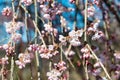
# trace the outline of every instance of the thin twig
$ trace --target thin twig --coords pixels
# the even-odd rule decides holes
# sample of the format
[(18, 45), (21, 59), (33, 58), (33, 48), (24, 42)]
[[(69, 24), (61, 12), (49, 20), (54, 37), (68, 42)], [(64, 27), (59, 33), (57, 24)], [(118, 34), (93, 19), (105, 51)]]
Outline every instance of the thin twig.
[(87, 44), (88, 49), (90, 50), (92, 54), (95, 58), (100, 64), (100, 65), (104, 71), (109, 80), (112, 80), (109, 74), (108, 73), (108, 72), (103, 64), (93, 51), (90, 46), (91, 45)]
[(43, 45), (47, 48), (46, 44), (44, 40), (40, 31), (36, 25), (35, 21), (33, 19), (33, 23), (35, 27), (35, 28), (37, 31), (42, 41)]
[(86, 34), (87, 26), (87, 7), (88, 1), (86, 0), (85, 5), (85, 10), (84, 23), (84, 32), (85, 30), (84, 35), (84, 41), (87, 41), (87, 32)]
[[(35, 55), (36, 57), (35, 56), (36, 60), (37, 72), (38, 80), (40, 79), (40, 71), (38, 70), (39, 66), (39, 59), (37, 51)], [(35, 12), (35, 23), (36, 25), (35, 26), (37, 27), (38, 20), (37, 17), (38, 13), (37, 15), (37, 2), (38, 1), (34, 0)], [(35, 28), (35, 34), (36, 38), (38, 33), (37, 32), (37, 28)], [(37, 37), (35, 40), (35, 44), (37, 44)]]
[(5, 65), (3, 63), (2, 66), (2, 80), (4, 80), (4, 77), (3, 73)]
[(107, 39), (108, 41), (109, 39), (109, 37), (107, 27), (105, 21), (104, 23), (105, 35)]
[(60, 54), (60, 61), (64, 60), (63, 59), (63, 54), (62, 53), (63, 49), (62, 51), (62, 46), (61, 44), (60, 51), (61, 51)]
[(14, 60), (12, 55), (11, 60), (11, 71), (10, 69), (11, 73), (10, 76), (10, 80), (13, 80), (13, 76), (14, 64)]
[[(87, 31), (86, 33), (87, 29), (87, 9), (88, 5), (87, 7), (88, 1), (89, 0), (86, 0), (85, 3), (85, 10), (84, 23), (85, 27), (84, 25), (84, 42), (87, 42)], [(85, 60), (85, 65), (84, 66), (85, 72), (86, 80), (89, 80), (88, 71), (87, 67), (88, 69), (87, 64), (85, 59), (84, 62)]]
[[(74, 65), (70, 59), (69, 57), (68, 59), (68, 56), (64, 54), (66, 59), (67, 59), (70, 64), (75, 71), (75, 66)], [(67, 55), (69, 53), (72, 46), (70, 45), (72, 44), (70, 44), (67, 50), (67, 54), (66, 52)], [(65, 52), (62, 48), (62, 52), (64, 53)]]
[[(28, 30), (27, 19), (27, 13), (25, 11), (25, 20), (26, 32), (26, 36), (29, 44), (29, 42)], [(26, 7), (25, 6), (25, 8), (26, 8)]]

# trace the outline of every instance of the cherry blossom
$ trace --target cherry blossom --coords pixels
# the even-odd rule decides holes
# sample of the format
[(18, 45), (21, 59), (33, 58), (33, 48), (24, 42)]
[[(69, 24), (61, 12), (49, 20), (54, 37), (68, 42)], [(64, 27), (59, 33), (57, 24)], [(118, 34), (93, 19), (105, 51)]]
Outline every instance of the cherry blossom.
[(59, 80), (59, 78), (61, 75), (61, 74), (58, 70), (54, 69), (53, 69), (49, 72), (47, 72), (48, 80)]
[(10, 16), (12, 13), (12, 12), (11, 8), (7, 6), (8, 7), (3, 8), (2, 13), (2, 15), (6, 16)]
[(33, 3), (32, 0), (21, 0), (21, 2), (25, 4), (27, 6), (31, 5)]
[(18, 33), (14, 33), (11, 38), (14, 42), (16, 42), (20, 41), (22, 36), (20, 36), (22, 35)]
[(20, 59), (15, 61), (16, 65), (18, 65), (20, 69), (24, 68), (26, 64), (31, 62), (31, 57), (29, 53), (20, 53), (18, 57)]

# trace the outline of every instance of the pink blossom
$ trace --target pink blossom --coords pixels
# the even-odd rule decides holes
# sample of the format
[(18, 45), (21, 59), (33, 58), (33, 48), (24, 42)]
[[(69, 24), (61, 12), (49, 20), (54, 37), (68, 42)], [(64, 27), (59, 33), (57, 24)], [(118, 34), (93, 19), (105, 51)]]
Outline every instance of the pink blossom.
[(8, 7), (3, 8), (2, 13), (2, 15), (6, 16), (10, 16), (12, 12), (11, 8), (7, 6)]
[(72, 38), (74, 39), (70, 40), (70, 44), (73, 46), (80, 46), (81, 45), (81, 41), (80, 43), (79, 39)]
[(84, 53), (83, 55), (83, 59), (87, 59), (92, 58), (92, 55), (89, 53)]
[(34, 52), (40, 49), (40, 46), (37, 44), (33, 44), (29, 46), (28, 49), (30, 52)]
[(54, 45), (48, 45), (48, 49), (51, 51), (55, 50), (54, 49)]
[(76, 30), (78, 31), (73, 30), (69, 32), (69, 36), (72, 38), (75, 38), (82, 37), (83, 33), (83, 30), (81, 28), (80, 30)]
[(89, 53), (90, 52), (88, 48), (87, 47), (83, 47), (81, 50), (82, 53)]
[(12, 22), (6, 22), (4, 23), (5, 25), (7, 34), (8, 33), (12, 33), (16, 31), (14, 26), (13, 26)]
[(75, 3), (76, 0), (69, 0), (70, 3)]
[(73, 30), (69, 32), (69, 35), (71, 38), (76, 37), (76, 32), (77, 31)]
[(96, 68), (98, 69), (94, 69), (92, 72), (93, 75), (96, 76), (100, 74), (101, 72), (101, 68)]
[[(95, 7), (93, 6), (89, 6), (87, 9), (87, 17), (91, 17), (94, 16), (95, 12)], [(85, 9), (82, 13), (84, 14), (85, 13)]]
[(49, 32), (53, 31), (53, 29), (50, 24), (44, 24), (45, 30)]
[(5, 50), (7, 50), (9, 47), (9, 45), (7, 44), (5, 44), (1, 47)]
[(52, 52), (52, 55), (55, 55), (59, 53), (59, 51), (55, 50), (56, 51)]
[(94, 65), (94, 67), (100, 67), (100, 63), (98, 62), (97, 61)]
[(120, 59), (120, 53), (114, 53), (114, 57), (117, 59)]
[(100, 0), (93, 0), (94, 1), (92, 2), (98, 6), (100, 2)]
[(51, 19), (50, 15), (49, 14), (45, 14), (42, 16), (46, 19)]
[(71, 56), (75, 54), (75, 52), (71, 50), (69, 52), (67, 51), (66, 50), (64, 54), (67, 56)]
[(104, 35), (102, 31), (98, 31), (92, 36), (92, 40), (97, 40), (103, 37), (104, 37)]
[(64, 61), (60, 61), (58, 64), (54, 64), (57, 68), (59, 71), (65, 71), (67, 69), (66, 64)]
[(76, 31), (76, 36), (81, 37), (82, 37), (83, 33), (83, 30), (81, 29)]
[(16, 31), (19, 30), (20, 30), (20, 28), (25, 26), (26, 25), (22, 22), (17, 22), (15, 27)]
[(21, 2), (25, 4), (27, 6), (31, 5), (33, 3), (32, 0), (21, 0)]
[(47, 72), (48, 80), (59, 80), (59, 78), (61, 75), (60, 71), (56, 70), (57, 69), (53, 69), (49, 72)]
[(45, 53), (42, 53), (40, 54), (41, 58), (45, 58), (48, 59), (52, 57), (53, 55), (49, 52)]
[(42, 8), (43, 12), (48, 12), (48, 7), (45, 5), (40, 5), (40, 8)]
[(6, 28), (6, 32), (12, 34), (10, 33), (14, 33), (18, 30), (21, 30), (19, 29), (25, 25), (21, 22), (17, 22), (9, 21), (11, 22), (6, 22), (4, 23)]
[(21, 69), (25, 67), (25, 63), (18, 60), (15, 61), (16, 65), (20, 66), (19, 67), (19, 69)]
[(20, 53), (18, 57), (20, 59), (15, 61), (16, 65), (18, 65), (20, 69), (24, 68), (26, 64), (31, 62), (31, 57), (29, 53)]
[(4, 57), (0, 59), (0, 64), (4, 64), (3, 65), (10, 63), (8, 61), (8, 57)]
[(14, 33), (11, 38), (14, 42), (17, 42), (21, 40), (21, 34), (17, 33)]
[(65, 39), (67, 38), (62, 35), (59, 35), (59, 41), (62, 41), (60, 42), (65, 43), (67, 39)]

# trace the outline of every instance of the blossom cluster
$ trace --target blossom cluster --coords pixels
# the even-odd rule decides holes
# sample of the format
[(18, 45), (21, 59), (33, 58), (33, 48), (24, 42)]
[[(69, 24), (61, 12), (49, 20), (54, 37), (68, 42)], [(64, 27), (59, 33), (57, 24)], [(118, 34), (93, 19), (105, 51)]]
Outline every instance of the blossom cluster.
[(65, 65), (67, 64), (63, 61), (60, 61), (57, 65), (57, 63), (54, 64), (55, 68), (56, 69), (53, 69), (49, 72), (47, 72), (48, 80), (60, 80), (61, 75), (62, 77), (63, 70), (64, 72), (67, 68)]
[(82, 29), (80, 30), (75, 30), (77, 31), (73, 30), (68, 33), (70, 35), (67, 36), (59, 35), (59, 38), (60, 42), (65, 44), (67, 41), (73, 46), (80, 46), (81, 45), (81, 41), (78, 39), (81, 38), (83, 34), (83, 30)]
[[(111, 14), (116, 12), (108, 13), (110, 9), (106, 9), (110, 7), (111, 6), (106, 5), (109, 1), (107, 2), (104, 0), (103, 1), (99, 0), (87, 0), (87, 2), (83, 0), (69, 0), (70, 6), (71, 4), (73, 8), (68, 8), (55, 0), (18, 0), (19, 4), (20, 5), (15, 8), (14, 0), (13, 1), (12, 8), (11, 7), (7, 7), (3, 8), (2, 13), (3, 16), (7, 18), (9, 17), (13, 19), (7, 22), (4, 22), (4, 24), (7, 34), (10, 35), (9, 40), (10, 41), (6, 44), (0, 45), (0, 50), (5, 51), (5, 54), (6, 53), (4, 57), (0, 58), (0, 65), (2, 65), (1, 73), (2, 77), (7, 75), (8, 71), (7, 69), (7, 65), (11, 64), (10, 76), (12, 80), (13, 74), (14, 65), (17, 65), (20, 70), (26, 67), (28, 63), (33, 64), (31, 63), (35, 62), (35, 65), (31, 65), (31, 73), (33, 72), (32, 68), (35, 67), (37, 77), (39, 77), (39, 73), (40, 71), (38, 67), (46, 68), (45, 64), (40, 65), (41, 63), (45, 63), (46, 64), (48, 68), (48, 62), (50, 63), (49, 66), (49, 71), (47, 72), (47, 68), (43, 73), (46, 73), (47, 78), (48, 76), (48, 80), (68, 80), (70, 76), (71, 72), (73, 72), (71, 68), (80, 72), (79, 69), (86, 72), (81, 76), (82, 80), (88, 80), (87, 77), (91, 77), (91, 75), (95, 77), (96, 79), (98, 78), (101, 80), (106, 80), (106, 78), (112, 80), (111, 78), (115, 79), (119, 79), (120, 71), (120, 64), (119, 66), (120, 60), (120, 54), (118, 49), (118, 51), (114, 50), (115, 46), (111, 44), (116, 41), (111, 40), (109, 40), (113, 38), (110, 33), (110, 16)], [(67, 26), (72, 25), (68, 23), (71, 22), (64, 16), (64, 12), (69, 12), (70, 10), (73, 15), (75, 12), (75, 18), (71, 19), (72, 14), (68, 16), (72, 23), (74, 23), (72, 28)], [(20, 35), (19, 31), (25, 29), (26, 27), (26, 34), (25, 32), (26, 37), (29, 41), (24, 44), (24, 43), (21, 38), (23, 37), (21, 32), (21, 34)], [(80, 28), (78, 24), (79, 22), (79, 15), (84, 16), (84, 26)], [(16, 51), (18, 46), (19, 45), (23, 45), (18, 47), (26, 48), (25, 49), (21, 51), (21, 50)], [(19, 21), (19, 17), (24, 14), (25, 14), (25, 18), (20, 19)], [(32, 36), (33, 40), (29, 40), (29, 39), (33, 33), (35, 37)], [(19, 10), (24, 11), (23, 14), (19, 13)], [(34, 9), (32, 10), (29, 9), (34, 5)], [(106, 77), (103, 76), (103, 71), (106, 75)], [(98, 14), (98, 9), (102, 11)], [(34, 78), (34, 74), (32, 74), (31, 78)], [(116, 17), (117, 13), (113, 16), (111, 17)], [(82, 8), (80, 4), (81, 4), (84, 3)], [(104, 4), (100, 4), (104, 2), (106, 3)], [(112, 4), (112, 9), (114, 8)], [(60, 24), (55, 24), (58, 22)], [(12, 11), (12, 9), (15, 9), (15, 10)], [(31, 29), (33, 32), (32, 34)], [(78, 14), (81, 13), (83, 14)], [(58, 19), (60, 20), (55, 20)], [(102, 26), (104, 27), (99, 27)], [(78, 66), (75, 65), (77, 64)], [(109, 76), (112, 75), (114, 76)], [(42, 73), (42, 69), (41, 72)]]
[(16, 65), (18, 65), (20, 69), (24, 68), (26, 64), (31, 62), (31, 53), (20, 53), (18, 57), (20, 59), (15, 61)]
[(39, 53), (41, 58), (44, 58), (48, 59), (54, 56), (60, 52), (56, 49), (55, 50), (55, 46), (53, 45), (48, 45), (47, 49), (45, 45), (38, 46), (40, 45), (37, 44), (33, 44), (28, 47), (28, 51), (33, 52), (38, 52)]

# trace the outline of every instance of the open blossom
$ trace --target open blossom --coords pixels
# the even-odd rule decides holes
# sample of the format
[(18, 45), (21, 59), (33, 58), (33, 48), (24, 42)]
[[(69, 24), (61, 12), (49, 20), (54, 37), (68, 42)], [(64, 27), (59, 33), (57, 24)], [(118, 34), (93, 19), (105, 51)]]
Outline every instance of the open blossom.
[(0, 59), (0, 64), (8, 64), (8, 57), (4, 57)]
[(41, 58), (49, 59), (50, 58), (54, 56), (59, 53), (57, 50), (55, 50), (53, 45), (48, 45), (47, 49), (44, 45), (41, 45), (37, 50), (39, 53)]
[(76, 36), (81, 37), (82, 37), (83, 33), (83, 29), (78, 30), (76, 32)]
[(53, 27), (52, 29), (51, 25), (47, 24), (44, 24), (45, 30), (49, 32), (53, 31)]
[(94, 23), (93, 26), (94, 29), (97, 29), (99, 25), (100, 21), (98, 18)]
[(3, 8), (2, 13), (2, 15), (6, 16), (10, 16), (12, 12), (11, 8), (7, 6), (8, 7)]
[(28, 51), (33, 52), (34, 52), (40, 49), (40, 46), (37, 44), (33, 44), (28, 47)]
[(81, 45), (81, 41), (80, 43), (79, 39), (72, 38), (74, 39), (70, 40), (70, 44), (73, 46), (80, 46)]
[(49, 14), (45, 14), (42, 16), (46, 19), (51, 19), (50, 15)]
[(67, 38), (62, 35), (59, 35), (59, 41), (61, 41), (61, 43), (65, 43), (67, 40)]
[(59, 52), (55, 50), (56, 51), (54, 51), (47, 49), (40, 49), (39, 51), (41, 59), (42, 58), (48, 59), (54, 56), (59, 53)]
[(31, 57), (29, 53), (24, 53), (26, 54), (20, 53), (18, 57), (20, 59), (15, 61), (16, 65), (18, 65), (20, 69), (24, 68), (26, 64), (31, 62)]
[(98, 20), (95, 20), (92, 24), (91, 22), (90, 26), (87, 30), (87, 31), (90, 35), (91, 32), (97, 32), (98, 31), (98, 27), (100, 22), (100, 20), (96, 19)]
[(1, 46), (2, 48), (2, 49), (6, 50), (10, 47), (9, 46), (8, 44), (5, 44)]
[(20, 66), (19, 67), (19, 69), (21, 69), (25, 67), (25, 63), (22, 62), (18, 60), (15, 61), (16, 65)]
[(114, 53), (114, 57), (117, 59), (120, 59), (120, 53)]
[(41, 58), (45, 58), (48, 59), (52, 57), (53, 55), (49, 52), (45, 52), (47, 53), (42, 53), (40, 54)]
[(66, 50), (64, 54), (67, 56), (71, 56), (75, 54), (75, 52), (71, 50), (69, 52), (67, 51)]
[(102, 37), (104, 37), (104, 35), (102, 31), (98, 31), (92, 36), (92, 40), (97, 40), (101, 38)]
[(21, 0), (21, 2), (25, 4), (27, 6), (31, 5), (33, 3), (32, 0)]
[(9, 21), (11, 22), (5, 22), (4, 25), (5, 23), (6, 32), (11, 34), (12, 33), (16, 32), (17, 30), (21, 30), (19, 29), (25, 25), (21, 22), (15, 22)]
[(86, 46), (82, 48), (81, 51), (83, 54), (82, 58), (87, 59), (92, 58), (90, 57), (94, 57), (90, 54), (90, 51), (87, 46)]
[(17, 42), (21, 40), (21, 34), (17, 33), (14, 33), (11, 38), (14, 42)]
[(81, 28), (80, 30), (76, 30), (78, 31), (73, 30), (69, 32), (69, 36), (72, 38), (75, 38), (82, 37), (83, 33), (83, 30)]
[(48, 45), (48, 49), (51, 51), (54, 50), (54, 45)]
[(67, 69), (66, 64), (64, 61), (60, 61), (58, 64), (56, 63), (53, 65), (55, 66), (57, 70), (61, 71), (65, 71)]
[(15, 31), (20, 30), (21, 26), (22, 27), (26, 25), (22, 22), (16, 22), (15, 29), (17, 30)]
[(91, 73), (95, 76), (99, 75), (101, 72), (102, 71), (101, 68), (96, 68), (98, 69), (93, 69), (93, 71)]
[(76, 32), (77, 31), (73, 30), (69, 32), (69, 36), (73, 38), (74, 37), (76, 37)]
[(94, 65), (94, 67), (100, 67), (100, 63), (98, 62), (97, 61)]
[(55, 69), (53, 69), (49, 72), (47, 72), (48, 80), (59, 80), (60, 75), (61, 77), (61, 72)]
[(15, 32), (15, 28), (12, 23), (13, 22), (6, 22), (4, 23), (6, 28), (6, 32), (9, 33)]
[(89, 53), (90, 51), (86, 46), (82, 48), (81, 51), (83, 53)]
[(42, 8), (43, 12), (48, 12), (48, 7), (45, 5), (40, 5), (40, 8)]
[(13, 56), (15, 53), (15, 47), (8, 45), (10, 44), (5, 44), (1, 46), (0, 45), (1, 48), (0, 49), (5, 50), (7, 56)]
[[(88, 6), (87, 11), (87, 17), (91, 17), (94, 16), (95, 12), (95, 7), (93, 6)], [(84, 14), (85, 13), (85, 9), (82, 13)]]

